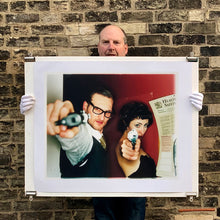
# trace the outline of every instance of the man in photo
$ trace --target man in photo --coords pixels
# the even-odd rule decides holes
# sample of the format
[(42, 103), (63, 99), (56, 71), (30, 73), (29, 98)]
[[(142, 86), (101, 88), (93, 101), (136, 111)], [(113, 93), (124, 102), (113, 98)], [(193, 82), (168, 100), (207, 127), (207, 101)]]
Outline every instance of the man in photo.
[(47, 134), (49, 135), (56, 136), (61, 145), (60, 154), (60, 170), (62, 178), (81, 177), (107, 177), (107, 161), (106, 148), (103, 136), (103, 130), (112, 115), (113, 103), (113, 96), (109, 90), (99, 87), (101, 88), (95, 88), (88, 94), (86, 99), (83, 103), (82, 107), (84, 111), (88, 116), (88, 123), (83, 123), (78, 126), (70, 128), (64, 125), (57, 126), (55, 122), (68, 116), (69, 114), (74, 112), (74, 105), (69, 101), (63, 101), (58, 100), (54, 103), (47, 104)]

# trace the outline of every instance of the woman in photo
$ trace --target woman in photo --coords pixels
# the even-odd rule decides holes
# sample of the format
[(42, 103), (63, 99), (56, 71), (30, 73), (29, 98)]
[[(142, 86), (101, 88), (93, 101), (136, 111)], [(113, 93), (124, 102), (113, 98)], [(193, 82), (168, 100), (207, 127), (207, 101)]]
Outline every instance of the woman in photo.
[[(135, 178), (143, 178), (156, 177), (156, 166), (154, 161), (143, 149), (141, 145), (141, 141), (147, 130), (153, 121), (153, 116), (147, 105), (144, 102), (133, 101), (126, 104), (122, 107), (120, 111), (118, 127), (122, 135), (116, 148), (116, 154), (118, 162), (124, 173), (126, 177)], [(125, 159), (122, 150), (122, 144), (128, 148), (133, 151), (137, 152), (136, 158), (131, 158), (131, 160)]]

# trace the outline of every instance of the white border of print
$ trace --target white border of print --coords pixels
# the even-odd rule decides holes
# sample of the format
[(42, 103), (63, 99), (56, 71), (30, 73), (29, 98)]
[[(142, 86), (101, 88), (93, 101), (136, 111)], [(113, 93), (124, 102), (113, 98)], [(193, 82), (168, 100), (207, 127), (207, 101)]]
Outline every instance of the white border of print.
[[(34, 62), (25, 62), (25, 94), (30, 94), (34, 96), (36, 100), (34, 108), (25, 115), (25, 191), (27, 195), (30, 191), (36, 192), (36, 196), (130, 196), (181, 197), (189, 195), (194, 195), (198, 196), (198, 113), (192, 106), (189, 101), (189, 95), (193, 92), (198, 91), (198, 62), (188, 62), (186, 57), (115, 57), (111, 58), (107, 57), (36, 57)], [(177, 177), (163, 178), (132, 179), (126, 178), (82, 178), (66, 179), (47, 177), (46, 172), (47, 156), (46, 113), (47, 91), (47, 74), (53, 74), (57, 75), (58, 79), (62, 79), (63, 74), (115, 74), (113, 73), (128, 74), (176, 74), (176, 96), (177, 100), (176, 109), (176, 126), (178, 153), (177, 151), (178, 171)], [(58, 85), (57, 90), (60, 95), (62, 94), (62, 89)]]

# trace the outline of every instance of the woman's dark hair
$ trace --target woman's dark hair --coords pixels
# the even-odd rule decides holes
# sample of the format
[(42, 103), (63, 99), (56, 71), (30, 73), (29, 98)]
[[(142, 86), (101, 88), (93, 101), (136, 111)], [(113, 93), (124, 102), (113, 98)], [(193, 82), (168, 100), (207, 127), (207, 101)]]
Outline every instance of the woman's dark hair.
[(148, 128), (153, 122), (153, 117), (152, 112), (151, 112), (146, 104), (142, 102), (136, 101), (131, 101), (123, 106), (120, 111), (119, 114), (119, 120), (118, 127), (119, 131), (123, 133), (127, 128), (132, 120), (137, 119), (149, 119), (149, 121)]

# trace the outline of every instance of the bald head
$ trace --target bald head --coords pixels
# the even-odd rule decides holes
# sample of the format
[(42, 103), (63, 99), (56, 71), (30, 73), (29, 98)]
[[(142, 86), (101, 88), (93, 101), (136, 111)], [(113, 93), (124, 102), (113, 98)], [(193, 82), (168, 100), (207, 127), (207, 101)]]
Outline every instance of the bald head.
[(100, 56), (126, 56), (127, 52), (128, 52), (128, 48), (126, 36), (123, 30), (117, 26), (113, 25), (108, 25), (101, 31), (99, 35), (98, 52)]

